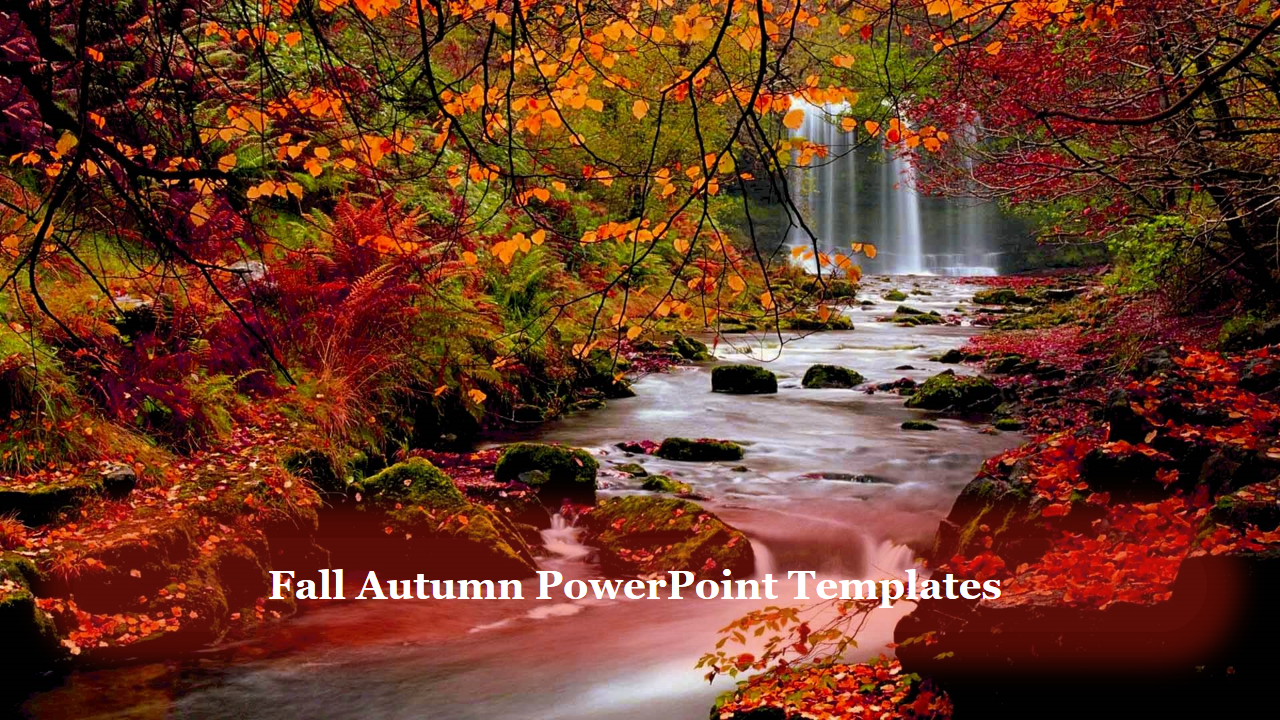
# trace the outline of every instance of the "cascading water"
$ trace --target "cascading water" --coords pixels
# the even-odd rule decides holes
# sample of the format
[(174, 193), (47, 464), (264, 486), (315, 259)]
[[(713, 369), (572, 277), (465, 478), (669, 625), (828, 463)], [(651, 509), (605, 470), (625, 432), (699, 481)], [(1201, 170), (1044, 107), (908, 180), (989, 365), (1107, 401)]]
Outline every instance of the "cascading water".
[[(994, 250), (999, 222), (998, 210), (990, 204), (924, 197), (915, 191), (915, 169), (912, 161), (897, 152), (876, 147), (857, 149), (858, 130), (846, 132), (840, 127), (840, 118), (849, 108), (845, 103), (817, 106), (795, 98), (791, 107), (805, 110), (802, 124), (790, 134), (828, 148), (827, 157), (814, 157), (808, 166), (795, 168), (790, 179), (793, 200), (824, 253), (847, 252), (851, 243), (873, 243), (878, 249), (877, 259), (858, 258), (865, 272), (890, 274), (995, 275), (1000, 264), (1000, 253)], [(792, 228), (787, 242), (791, 246), (810, 246), (810, 238), (802, 227)], [(978, 129), (968, 125), (957, 133), (960, 142), (974, 142)]]

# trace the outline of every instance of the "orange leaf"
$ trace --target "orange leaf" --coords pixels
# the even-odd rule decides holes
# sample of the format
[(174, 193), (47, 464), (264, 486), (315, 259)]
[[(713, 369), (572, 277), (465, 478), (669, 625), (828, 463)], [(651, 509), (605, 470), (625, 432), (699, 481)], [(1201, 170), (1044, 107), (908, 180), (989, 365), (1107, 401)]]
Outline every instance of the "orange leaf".
[(804, 111), (801, 109), (795, 109), (788, 112), (784, 117), (783, 122), (784, 126), (792, 130), (798, 130), (804, 122)]

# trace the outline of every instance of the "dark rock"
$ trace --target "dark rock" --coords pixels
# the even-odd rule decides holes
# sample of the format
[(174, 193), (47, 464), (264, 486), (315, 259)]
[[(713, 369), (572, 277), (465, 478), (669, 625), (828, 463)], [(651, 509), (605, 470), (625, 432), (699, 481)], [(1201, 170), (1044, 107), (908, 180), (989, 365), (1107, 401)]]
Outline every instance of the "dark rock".
[(916, 308), (904, 305), (899, 305), (895, 310), (895, 315), (921, 315), (926, 314), (925, 312)]
[(37, 606), (31, 586), (38, 581), (38, 572), (31, 561), (19, 555), (0, 552), (0, 633), (6, 658), (0, 666), (5, 669), (6, 681), (0, 684), (0, 708), (8, 707), (7, 700), (22, 701), (21, 693), (10, 697), (8, 692), (27, 685), (24, 681), (53, 668), (68, 658), (65, 648), (61, 645), (53, 620)]
[(1166, 467), (1166, 463), (1146, 453), (1134, 450), (1111, 450), (1096, 448), (1086, 455), (1081, 466), (1080, 477), (1093, 491), (1110, 493), (1113, 502), (1148, 502), (1166, 498), (1170, 491), (1156, 480), (1157, 471)]
[(1116, 390), (1109, 395), (1103, 411), (1103, 418), (1109, 425), (1108, 440), (1112, 442), (1123, 441), (1135, 444), (1141, 442), (1150, 430), (1148, 422), (1133, 409), (1129, 395), (1122, 390)]
[(1040, 305), (1042, 301), (1032, 296), (1020, 294), (1011, 288), (993, 288), (976, 292), (972, 300), (977, 304), (990, 305)]
[(1268, 319), (1256, 314), (1248, 314), (1228, 320), (1222, 327), (1218, 343), (1221, 348), (1228, 351), (1243, 351), (1274, 344), (1280, 343), (1280, 319)]
[(865, 382), (865, 378), (858, 372), (844, 367), (826, 364), (818, 364), (810, 367), (806, 372), (802, 381), (802, 386), (809, 389), (826, 388), (852, 388)]
[(1016, 355), (1004, 355), (987, 359), (983, 372), (990, 374), (1008, 374), (1021, 365), (1024, 361), (1023, 357)]
[(1147, 378), (1173, 371), (1177, 367), (1172, 358), (1169, 347), (1162, 347), (1147, 353), (1140, 358), (1132, 370), (1134, 376), (1140, 378)]
[(869, 474), (857, 473), (850, 473), (831, 471), (819, 471), (802, 474), (796, 479), (809, 480), (820, 480), (874, 484), (885, 484), (889, 482), (887, 479)]
[(537, 423), (546, 420), (546, 414), (544, 409), (534, 405), (522, 404), (512, 407), (512, 417), (514, 421), (524, 423)]
[(633, 477), (646, 477), (648, 473), (643, 466), (637, 463), (626, 463), (615, 466), (615, 469), (620, 472), (623, 472)]
[(1280, 360), (1273, 358), (1251, 360), (1246, 366), (1239, 380), (1239, 386), (1258, 394), (1267, 393), (1280, 387)]
[(655, 454), (659, 457), (669, 460), (678, 461), (707, 462), (740, 460), (744, 455), (744, 449), (735, 442), (705, 438), (693, 440), (687, 438), (673, 437), (665, 439)]
[(907, 402), (907, 407), (934, 410), (948, 410), (956, 412), (990, 412), (1000, 403), (1000, 392), (988, 379), (978, 376), (959, 376), (949, 370), (928, 379)]
[(777, 380), (775, 374), (768, 370), (759, 366), (743, 364), (721, 365), (712, 370), (712, 391), (730, 394), (769, 394), (777, 392)]
[(1008, 431), (1017, 431), (1022, 430), (1024, 426), (1022, 422), (1013, 418), (999, 418), (992, 424), (997, 430)]
[(947, 351), (938, 358), (938, 362), (946, 364), (957, 364), (965, 361), (969, 358), (966, 353), (956, 348), (952, 348)]
[(631, 576), (680, 570), (692, 571), (698, 578), (724, 579), (723, 570), (728, 568), (734, 577), (748, 577), (754, 569), (754, 553), (746, 536), (697, 504), (680, 499), (654, 496), (628, 496), (609, 499), (582, 516), (578, 524), (584, 529), (580, 541), (598, 549), (602, 568), (607, 573)]
[(910, 420), (902, 422), (900, 429), (914, 431), (934, 431), (939, 430), (939, 427), (933, 423), (919, 420)]

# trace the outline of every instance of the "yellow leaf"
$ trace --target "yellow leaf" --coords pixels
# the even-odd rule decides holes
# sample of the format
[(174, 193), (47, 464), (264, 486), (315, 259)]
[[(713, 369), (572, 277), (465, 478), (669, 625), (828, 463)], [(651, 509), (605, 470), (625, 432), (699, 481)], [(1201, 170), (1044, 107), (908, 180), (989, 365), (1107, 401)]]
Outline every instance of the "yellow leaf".
[(806, 252), (806, 248), (803, 246), (797, 246), (791, 250), (791, 255), (793, 259), (798, 258)]
[(745, 283), (741, 277), (733, 274), (728, 281), (728, 286), (736, 292), (742, 292), (745, 288)]
[(633, 104), (632, 109), (632, 114), (637, 120), (645, 117), (649, 109), (648, 103), (641, 99), (637, 99)]
[(783, 122), (784, 126), (792, 130), (798, 130), (804, 122), (804, 111), (801, 109), (796, 109), (788, 112), (784, 117)]
[(770, 291), (764, 291), (759, 297), (760, 302), (764, 309), (769, 310), (774, 307), (774, 300)]
[(57, 156), (61, 157), (69, 153), (78, 144), (78, 140), (71, 132), (64, 132), (58, 141), (55, 148)]
[(849, 117), (845, 117), (841, 119), (841, 129), (845, 132), (853, 131), (857, 126), (857, 122), (855, 118)]
[(237, 156), (233, 153), (229, 153), (220, 157), (218, 161), (218, 170), (225, 173), (230, 171), (237, 166)]
[(633, 340), (643, 333), (643, 328), (637, 325), (629, 328), (626, 335), (629, 340)]
[(286, 34), (283, 39), (286, 44), (290, 47), (296, 46), (302, 40), (302, 34), (297, 31), (293, 31)]
[(830, 317), (831, 313), (830, 307), (826, 305), (821, 305), (818, 309), (818, 318), (821, 323), (826, 323)]
[(865, 129), (870, 135), (874, 136), (878, 134), (880, 127), (879, 123), (871, 120), (867, 120), (864, 124)]
[(688, 253), (690, 246), (689, 242), (680, 238), (678, 238), (673, 241), (673, 246), (677, 252), (683, 255)]
[(995, 55), (999, 54), (1002, 48), (1003, 44), (1001, 41), (995, 41), (985, 46), (984, 51), (991, 55)]
[(541, 245), (545, 242), (546, 234), (544, 230), (540, 229), (531, 234), (530, 240), (533, 245)]
[(864, 244), (863, 251), (869, 259), (874, 259), (877, 254), (877, 249), (874, 245), (870, 244)]
[(468, 392), (468, 396), (474, 403), (478, 404), (482, 403), (486, 400), (487, 396), (484, 392), (478, 389), (472, 389)]
[(464, 251), (462, 254), (462, 258), (465, 264), (469, 266), (473, 266), (477, 264), (478, 259), (475, 253), (470, 251)]

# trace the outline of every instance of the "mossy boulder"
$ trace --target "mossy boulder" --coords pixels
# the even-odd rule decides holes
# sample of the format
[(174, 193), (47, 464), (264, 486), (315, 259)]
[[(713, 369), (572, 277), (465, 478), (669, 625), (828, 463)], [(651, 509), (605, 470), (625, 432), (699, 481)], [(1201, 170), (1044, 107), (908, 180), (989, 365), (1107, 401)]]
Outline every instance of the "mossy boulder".
[(964, 362), (968, 359), (968, 355), (964, 352), (956, 348), (952, 348), (938, 357), (938, 362), (945, 364), (958, 364)]
[(1032, 295), (1019, 293), (1011, 288), (992, 288), (975, 293), (973, 300), (976, 304), (993, 305), (1034, 305), (1041, 304), (1042, 300)]
[(614, 467), (618, 471), (623, 472), (633, 477), (644, 477), (648, 475), (647, 470), (641, 465), (637, 463), (626, 463)]
[[(3, 640), (3, 651), (7, 658), (3, 665), (6, 670), (6, 682), (0, 685), (21, 685), (20, 679), (49, 669), (66, 657), (52, 619), (38, 607), (30, 586), (39, 578), (33, 562), (16, 554), (0, 553), (0, 636)], [(0, 689), (0, 704), (6, 700), (6, 691)]]
[(777, 379), (774, 373), (759, 366), (744, 364), (732, 364), (715, 367), (712, 372), (712, 391), (729, 394), (769, 394), (777, 392)]
[(1000, 404), (1000, 394), (998, 388), (986, 378), (978, 376), (958, 376), (951, 369), (927, 379), (906, 403), (907, 407), (932, 410), (944, 410), (956, 412), (989, 412)]
[(674, 494), (686, 494), (691, 492), (691, 487), (686, 483), (672, 479), (668, 476), (659, 474), (660, 475), (652, 475), (647, 477), (641, 487), (645, 491), (658, 492)]
[(655, 454), (664, 459), (678, 461), (707, 462), (741, 460), (744, 456), (744, 450), (739, 444), (729, 441), (711, 439), (707, 438), (693, 439), (678, 437), (672, 437), (664, 440)]
[(908, 295), (900, 290), (895, 289), (888, 292), (883, 295), (884, 300), (891, 302), (902, 302), (908, 300)]
[[(394, 465), (350, 488), (357, 499), (357, 520), (348, 523), (334, 522), (333, 531), (341, 533), (341, 544), (334, 547), (335, 556), (350, 555), (380, 569), (415, 568), (451, 578), (517, 578), (533, 574), (537, 565), (518, 527), (510, 519), (469, 501), (450, 477), (423, 458), (414, 458)], [(594, 460), (590, 480), (594, 489)]]
[(1255, 312), (1250, 312), (1227, 320), (1221, 328), (1217, 343), (1221, 349), (1231, 351), (1241, 351), (1272, 344), (1280, 343), (1280, 318), (1268, 317)]
[(356, 487), (366, 500), (379, 502), (421, 505), (433, 509), (450, 510), (466, 505), (468, 501), (449, 476), (424, 458), (412, 458), (407, 461), (395, 464), (379, 473), (358, 483)]
[(495, 469), (495, 479), (506, 482), (519, 481), (538, 489), (540, 493), (558, 497), (593, 497), (596, 487), (596, 478), (599, 466), (597, 461), (587, 452), (580, 449), (536, 443), (517, 443), (506, 448), (498, 459)]
[(610, 399), (631, 397), (635, 394), (627, 380), (621, 376), (630, 369), (630, 362), (626, 358), (603, 349), (598, 349), (591, 352), (580, 368), (580, 377), (582, 386), (596, 391)]
[(707, 345), (699, 340), (682, 335), (677, 335), (672, 342), (672, 349), (683, 358), (689, 360), (697, 362), (711, 361), (713, 357)]
[(917, 420), (909, 420), (901, 423), (901, 429), (913, 431), (935, 431), (940, 429), (936, 424), (927, 421)]
[(853, 330), (853, 324), (849, 318), (839, 313), (832, 313), (824, 320), (818, 315), (814, 313), (799, 313), (794, 316), (783, 321), (784, 328), (795, 330), (808, 331), (833, 330)]
[(580, 522), (583, 529), (582, 542), (598, 549), (601, 565), (606, 572), (623, 575), (644, 575), (680, 570), (692, 572), (699, 578), (723, 579), (723, 569), (729, 569), (734, 577), (747, 577), (754, 571), (754, 553), (746, 536), (697, 504), (682, 499), (653, 496), (630, 496), (610, 499), (584, 515)]
[(817, 364), (810, 367), (806, 372), (802, 381), (802, 386), (809, 389), (822, 388), (853, 388), (865, 382), (865, 378), (859, 372), (841, 366), (826, 364)]
[(0, 516), (12, 515), (28, 526), (44, 525), (53, 521), (65, 510), (74, 510), (97, 496), (104, 496), (119, 499), (128, 495), (135, 487), (138, 477), (128, 465), (107, 465), (100, 473), (62, 479), (50, 482), (40, 482), (17, 485), (0, 486)]
[(940, 315), (935, 312), (926, 313), (917, 311), (916, 313), (895, 313), (890, 320), (900, 326), (909, 327), (924, 325), (937, 325), (941, 324), (945, 321)]
[(1014, 418), (998, 418), (993, 424), (995, 429), (1003, 431), (1020, 431), (1024, 427), (1022, 422)]

